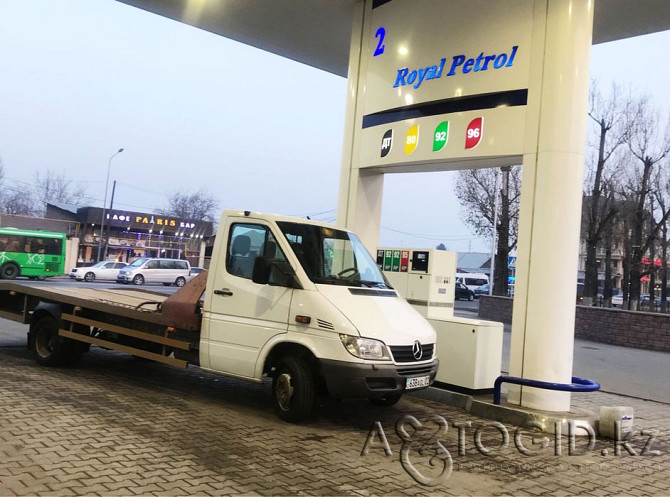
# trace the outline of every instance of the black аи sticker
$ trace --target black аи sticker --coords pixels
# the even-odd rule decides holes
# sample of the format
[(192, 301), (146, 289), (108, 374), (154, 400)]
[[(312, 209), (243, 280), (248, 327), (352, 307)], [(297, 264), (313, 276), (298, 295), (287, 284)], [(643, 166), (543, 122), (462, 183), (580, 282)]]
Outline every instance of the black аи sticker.
[(393, 129), (388, 129), (383, 136), (381, 146), (381, 157), (386, 157), (391, 150), (393, 141)]

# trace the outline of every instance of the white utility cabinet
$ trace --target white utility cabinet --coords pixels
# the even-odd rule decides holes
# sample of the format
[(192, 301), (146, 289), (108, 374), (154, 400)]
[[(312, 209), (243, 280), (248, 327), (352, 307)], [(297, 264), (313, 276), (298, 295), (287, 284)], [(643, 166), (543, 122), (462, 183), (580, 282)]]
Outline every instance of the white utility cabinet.
[(436, 381), (449, 386), (456, 386), (473, 392), (493, 389), (496, 378), (501, 374), (503, 343), (503, 324), (499, 322), (453, 317), (448, 320), (427, 319), (435, 329), (437, 334), (437, 355), (440, 361)]

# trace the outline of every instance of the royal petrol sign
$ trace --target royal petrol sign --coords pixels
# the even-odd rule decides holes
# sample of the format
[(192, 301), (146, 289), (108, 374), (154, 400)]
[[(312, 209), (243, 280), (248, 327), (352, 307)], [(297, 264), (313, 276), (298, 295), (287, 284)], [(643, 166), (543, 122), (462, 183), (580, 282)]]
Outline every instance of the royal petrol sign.
[(419, 89), (423, 82), (440, 79), (445, 73), (445, 77), (455, 76), (457, 74), (469, 74), (512, 67), (519, 47), (514, 45), (508, 53), (488, 54), (481, 52), (475, 57), (468, 58), (466, 55), (461, 54), (451, 57), (450, 64), (447, 72), (444, 73), (446, 61), (447, 63), (447, 58), (443, 58), (435, 65), (414, 69), (406, 67), (397, 70), (393, 88), (409, 85), (415, 89)]
[(366, 2), (367, 9), (359, 68), (361, 76), (356, 110), (359, 115), (356, 146), (360, 168), (377, 168), (382, 172), (448, 169), (447, 162), (460, 169), (467, 160), (469, 166), (487, 167), (518, 163), (522, 154), (528, 93), (533, 20), (535, 0), (393, 0)]

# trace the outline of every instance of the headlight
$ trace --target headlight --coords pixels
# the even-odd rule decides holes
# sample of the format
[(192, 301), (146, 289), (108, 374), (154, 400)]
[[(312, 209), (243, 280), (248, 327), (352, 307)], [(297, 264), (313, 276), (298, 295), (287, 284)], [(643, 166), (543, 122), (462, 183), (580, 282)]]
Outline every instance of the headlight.
[(377, 340), (352, 336), (348, 335), (340, 334), (340, 338), (344, 346), (350, 354), (361, 359), (380, 360), (391, 360), (389, 352), (386, 346), (383, 342)]

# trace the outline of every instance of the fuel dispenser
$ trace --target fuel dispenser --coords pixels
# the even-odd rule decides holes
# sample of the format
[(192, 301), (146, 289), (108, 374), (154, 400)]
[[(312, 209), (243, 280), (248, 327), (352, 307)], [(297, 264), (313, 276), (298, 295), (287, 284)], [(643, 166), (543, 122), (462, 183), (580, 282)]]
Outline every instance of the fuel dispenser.
[(391, 284), (417, 311), (427, 318), (437, 333), (436, 349), (440, 364), (436, 378), (436, 385), (473, 393), (481, 393), (493, 390), (495, 380), (501, 373), (503, 341), (503, 323), (454, 316), (456, 262), (458, 255), (454, 252), (430, 249), (378, 248), (377, 253), (377, 264)]

